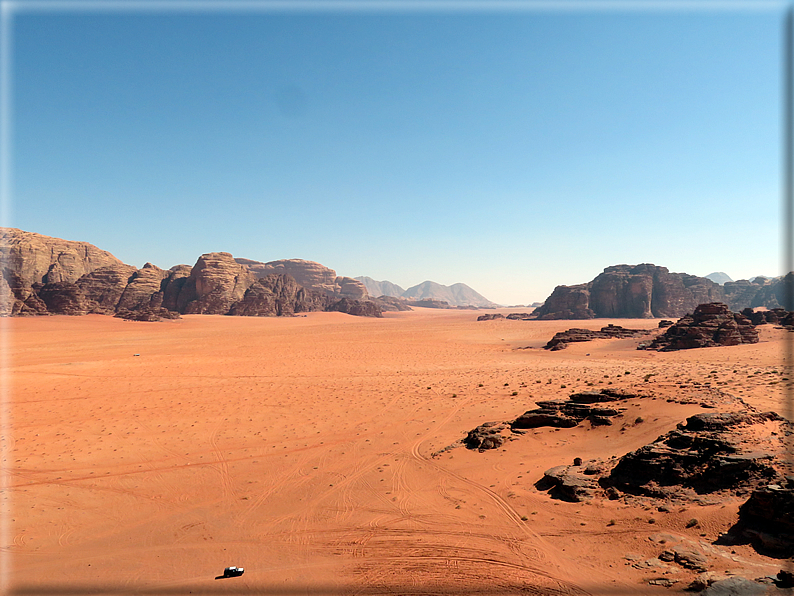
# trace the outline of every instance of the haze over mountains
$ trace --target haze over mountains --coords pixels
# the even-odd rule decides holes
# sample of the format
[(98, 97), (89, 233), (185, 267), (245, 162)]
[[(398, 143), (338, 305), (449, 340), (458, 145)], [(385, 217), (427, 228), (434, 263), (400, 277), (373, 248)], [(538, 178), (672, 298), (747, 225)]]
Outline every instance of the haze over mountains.
[(388, 296), (402, 298), (414, 301), (423, 300), (430, 300), (445, 301), (451, 306), (462, 306), (495, 307), (499, 305), (489, 300), (465, 284), (457, 283), (447, 286), (428, 280), (405, 290), (399, 286), (388, 281), (378, 281), (366, 276), (353, 278), (364, 284), (371, 297)]

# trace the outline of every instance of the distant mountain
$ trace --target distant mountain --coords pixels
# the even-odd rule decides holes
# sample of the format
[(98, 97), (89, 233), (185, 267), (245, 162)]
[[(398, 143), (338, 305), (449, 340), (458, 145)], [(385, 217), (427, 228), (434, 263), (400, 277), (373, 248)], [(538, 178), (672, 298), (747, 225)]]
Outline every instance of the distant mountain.
[(402, 287), (391, 282), (387, 281), (377, 281), (367, 276), (361, 276), (353, 278), (363, 283), (369, 295), (373, 297), (387, 296), (394, 297), (402, 297), (405, 291)]
[(468, 286), (462, 283), (456, 283), (451, 286), (447, 286), (430, 281), (426, 281), (422, 283), (407, 289), (403, 294), (403, 297), (412, 300), (435, 300), (446, 301), (452, 306), (466, 306), (493, 307), (497, 305), (481, 295)]
[(463, 283), (456, 283), (451, 286), (447, 286), (431, 281), (427, 281), (405, 290), (399, 286), (388, 281), (378, 281), (366, 276), (360, 276), (353, 279), (363, 283), (371, 297), (387, 296), (404, 299), (411, 302), (428, 301), (428, 305), (434, 301), (438, 303), (447, 303), (449, 307), (467, 306), (484, 307), (492, 308), (498, 306)]
[(732, 282), (734, 281), (730, 276), (723, 272), (714, 272), (705, 276), (705, 278), (709, 279), (714, 282), (720, 285), (724, 285), (726, 281), (727, 282)]

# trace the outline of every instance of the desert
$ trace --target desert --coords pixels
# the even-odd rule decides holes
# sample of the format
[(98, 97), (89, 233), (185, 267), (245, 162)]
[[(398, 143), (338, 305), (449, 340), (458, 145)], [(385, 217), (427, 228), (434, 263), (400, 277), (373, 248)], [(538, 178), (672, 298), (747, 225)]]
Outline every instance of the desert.
[[(339, 312), (312, 312), (290, 317), (242, 317), (189, 314), (152, 324), (100, 315), (2, 318), (8, 346), (3, 376), (7, 393), (2, 450), (7, 475), (3, 492), (3, 586), (10, 593), (288, 593), (407, 594), (411, 593), (660, 594), (685, 590), (697, 577), (762, 579), (753, 586), (776, 591), (775, 575), (787, 566), (785, 557), (761, 554), (749, 540), (727, 543), (720, 537), (734, 526), (751, 489), (686, 497), (637, 494), (610, 499), (601, 492), (577, 502), (556, 498), (540, 484), (547, 470), (581, 461), (609, 461), (646, 446), (694, 416), (713, 413), (784, 412), (789, 382), (783, 358), (790, 331), (772, 324), (758, 325), (758, 343), (663, 352), (635, 349), (647, 336), (574, 342), (558, 352), (542, 349), (553, 336), (572, 327), (570, 320), (479, 320), (472, 311), (416, 308), (406, 312), (384, 312), (382, 317), (356, 317)], [(572, 393), (606, 390), (630, 394), (610, 425), (584, 421), (570, 428), (543, 426), (504, 434), (505, 442), (495, 449), (468, 449), (462, 442), (470, 431), (485, 423), (513, 421), (541, 401), (566, 400)], [(742, 425), (746, 437), (775, 450), (775, 466), (785, 463), (783, 421)], [(579, 320), (575, 326), (596, 331), (609, 324), (660, 334), (658, 318)], [(244, 576), (215, 580), (228, 565), (244, 567)], [(686, 565), (679, 551), (696, 553), (696, 564)]]

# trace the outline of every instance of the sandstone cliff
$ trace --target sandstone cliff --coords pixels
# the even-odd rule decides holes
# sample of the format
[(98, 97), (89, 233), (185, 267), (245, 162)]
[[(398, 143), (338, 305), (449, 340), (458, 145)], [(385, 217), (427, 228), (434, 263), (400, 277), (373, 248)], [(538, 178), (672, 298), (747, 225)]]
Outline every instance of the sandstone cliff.
[(247, 267), (258, 278), (273, 274), (288, 274), (300, 285), (310, 290), (321, 291), (332, 296), (364, 300), (369, 296), (363, 283), (350, 277), (338, 276), (335, 271), (319, 263), (298, 259), (288, 259), (273, 261), (265, 263), (249, 259), (237, 258), (236, 262)]
[(667, 268), (648, 264), (635, 265), (619, 265), (608, 267), (591, 282), (574, 286), (558, 286), (542, 306), (535, 311), (537, 317), (543, 319), (579, 319), (599, 317), (627, 318), (678, 317), (694, 310), (698, 304), (727, 300), (724, 288), (708, 279), (681, 273), (670, 273)]
[(32, 288), (33, 284), (51, 284), (61, 282), (74, 283), (83, 276), (104, 267), (123, 266), (123, 263), (107, 251), (103, 251), (88, 243), (63, 240), (12, 228), (0, 228), (0, 263), (3, 275), (0, 281), (0, 315), (37, 314), (41, 312), (42, 302), (35, 297), (35, 293)]
[(0, 315), (107, 314), (135, 320), (158, 320), (162, 318), (178, 318), (180, 314), (225, 314), (255, 316), (278, 316), (329, 309), (362, 316), (381, 316), (381, 305), (365, 303), (366, 291), (361, 283), (350, 278), (336, 276), (334, 271), (316, 263), (301, 261), (276, 262), (284, 269), (291, 265), (302, 271), (307, 279), (315, 281), (322, 289), (305, 288), (286, 273), (271, 273), (262, 278), (227, 253), (209, 253), (201, 256), (194, 266), (178, 265), (166, 271), (149, 263), (139, 270), (122, 262), (109, 253), (84, 242), (72, 242), (13, 229), (0, 229), (2, 277), (0, 281)]

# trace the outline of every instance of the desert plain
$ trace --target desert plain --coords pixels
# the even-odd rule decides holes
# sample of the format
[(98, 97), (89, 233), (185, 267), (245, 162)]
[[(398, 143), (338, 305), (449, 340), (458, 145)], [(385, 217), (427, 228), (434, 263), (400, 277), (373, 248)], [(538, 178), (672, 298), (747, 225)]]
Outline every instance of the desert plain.
[[(2, 506), (2, 587), (7, 593), (294, 594), (667, 594), (684, 588), (696, 573), (678, 566), (644, 568), (635, 562), (658, 556), (664, 535), (707, 553), (709, 570), (759, 577), (776, 574), (782, 561), (760, 555), (749, 545), (720, 546), (714, 541), (736, 521), (740, 498), (726, 498), (714, 504), (678, 503), (660, 510), (656, 499), (561, 501), (534, 486), (545, 470), (575, 459), (618, 457), (649, 443), (695, 413), (753, 408), (785, 412), (784, 330), (760, 325), (758, 344), (667, 352), (636, 350), (639, 339), (596, 340), (551, 353), (541, 348), (555, 333), (572, 327), (599, 329), (608, 323), (656, 330), (658, 319), (567, 321), (476, 320), (476, 311), (419, 309), (387, 314), (381, 319), (318, 311), (297, 317), (238, 317), (195, 315), (157, 323), (132, 322), (101, 315), (15, 318), (2, 320), (6, 342)], [(608, 387), (635, 392), (644, 397), (625, 401), (626, 414), (613, 425), (532, 429), (497, 449), (479, 452), (460, 445), (468, 431), (485, 422), (513, 420), (540, 400), (565, 399), (571, 392)], [(246, 568), (242, 577), (215, 579), (231, 564)], [(677, 580), (672, 589), (647, 584), (661, 575)]]

